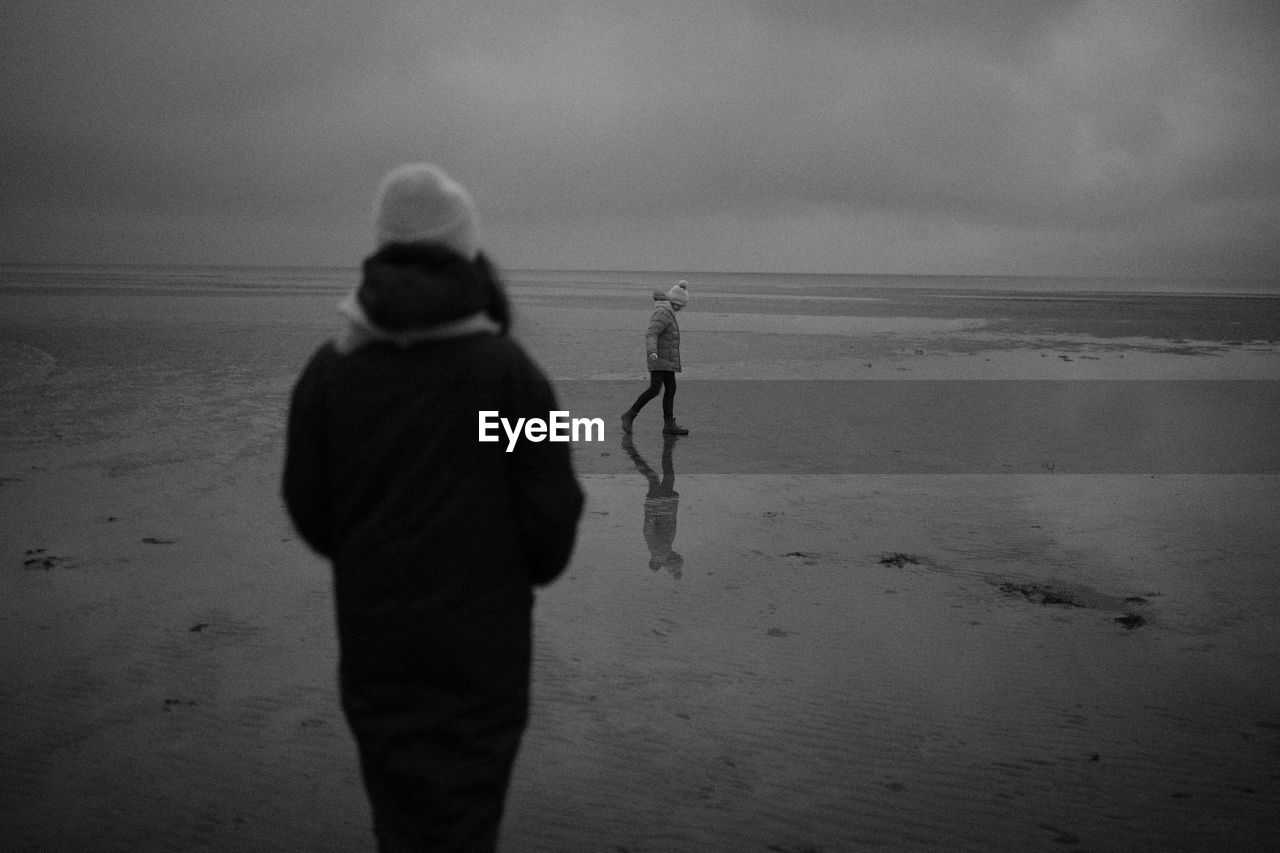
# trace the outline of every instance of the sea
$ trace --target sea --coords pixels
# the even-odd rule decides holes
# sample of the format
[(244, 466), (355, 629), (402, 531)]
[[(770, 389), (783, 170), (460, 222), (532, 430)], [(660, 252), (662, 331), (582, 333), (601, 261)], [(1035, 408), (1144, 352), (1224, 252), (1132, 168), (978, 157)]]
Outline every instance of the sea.
[[(500, 271), (517, 311), (523, 305), (643, 309), (654, 290), (667, 290), (679, 280), (687, 280), (699, 317), (756, 317), (767, 332), (771, 315), (830, 322), (918, 318), (931, 322), (983, 317), (988, 330), (1047, 335), (1071, 335), (1114, 339), (1138, 337), (1183, 345), (1190, 341), (1213, 346), (1271, 345), (1280, 343), (1280, 278), (1237, 278), (887, 275), (655, 270), (532, 270), (515, 268)], [(335, 302), (358, 282), (359, 270), (353, 267), (0, 264), (0, 297), (90, 294), (130, 297), (195, 295), (204, 296), (332, 297)]]
[[(700, 291), (720, 295), (773, 293), (837, 296), (883, 291), (1013, 294), (1175, 295), (1280, 297), (1280, 278), (1004, 276), (691, 271), (669, 270), (539, 270), (502, 269), (503, 278), (513, 287), (564, 287), (601, 289), (669, 287), (679, 280), (687, 280)], [(10, 291), (31, 288), (136, 288), (312, 291), (317, 290), (341, 291), (350, 287), (360, 274), (356, 267), (177, 265), (78, 265), (0, 264), (0, 288)]]

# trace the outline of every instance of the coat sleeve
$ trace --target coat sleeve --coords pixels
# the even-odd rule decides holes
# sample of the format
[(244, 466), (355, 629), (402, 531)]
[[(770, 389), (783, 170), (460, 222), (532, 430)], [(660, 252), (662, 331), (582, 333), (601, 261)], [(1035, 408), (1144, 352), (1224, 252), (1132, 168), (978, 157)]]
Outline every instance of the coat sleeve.
[[(518, 535), (529, 561), (531, 583), (544, 586), (557, 578), (568, 564), (576, 537), (577, 527), (584, 503), (584, 495), (573, 471), (568, 443), (547, 441), (535, 442), (524, 440), (516, 444), (511, 455), (511, 474), (515, 517)], [(550, 412), (557, 411), (557, 401), (550, 383), (532, 363), (526, 363), (512, 390), (517, 398), (512, 410), (520, 417), (548, 418)]]
[(284, 503), (295, 528), (309, 546), (323, 556), (332, 558), (336, 549), (329, 511), (330, 494), (327, 474), (322, 351), (309, 362), (293, 389), (287, 423), (285, 460), (282, 481)]
[(646, 336), (646, 354), (658, 352), (658, 342), (660, 337), (666, 328), (669, 321), (664, 311), (655, 309), (650, 322)]

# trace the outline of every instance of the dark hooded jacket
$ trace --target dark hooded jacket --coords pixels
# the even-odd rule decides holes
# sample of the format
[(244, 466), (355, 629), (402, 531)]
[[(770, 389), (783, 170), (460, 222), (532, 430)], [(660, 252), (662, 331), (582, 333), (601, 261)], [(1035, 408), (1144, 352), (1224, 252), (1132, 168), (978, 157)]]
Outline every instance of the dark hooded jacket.
[(533, 587), (556, 579), (569, 559), (583, 500), (565, 443), (518, 441), (508, 454), (506, 441), (479, 442), (479, 412), (493, 411), (506, 418), (546, 418), (558, 405), (548, 379), (506, 332), (506, 300), (484, 257), (472, 261), (439, 247), (391, 244), (367, 259), (358, 293), (341, 306), (352, 325), (339, 341), (324, 345), (312, 356), (292, 392), (282, 490), (291, 519), (309, 546), (332, 561), (340, 648), (340, 676), (343, 710), (355, 737), (381, 850), (492, 850), (508, 783), (528, 715)]
[(285, 503), (297, 530), (312, 548), (333, 562), (343, 684), (415, 684), (439, 698), (440, 713), (474, 706), (477, 696), (522, 711), (528, 704), (532, 586), (552, 582), (568, 562), (583, 501), (565, 443), (518, 441), (509, 454), (506, 439), (488, 444), (478, 441), (478, 412), (495, 411), (507, 419), (546, 417), (558, 404), (548, 380), (517, 343), (498, 330), (466, 323), (486, 313), (505, 325), (505, 300), (489, 267), (439, 248), (393, 244), (367, 259), (357, 301), (373, 333), (346, 354), (332, 342), (321, 347), (306, 366), (292, 393), (283, 484)]

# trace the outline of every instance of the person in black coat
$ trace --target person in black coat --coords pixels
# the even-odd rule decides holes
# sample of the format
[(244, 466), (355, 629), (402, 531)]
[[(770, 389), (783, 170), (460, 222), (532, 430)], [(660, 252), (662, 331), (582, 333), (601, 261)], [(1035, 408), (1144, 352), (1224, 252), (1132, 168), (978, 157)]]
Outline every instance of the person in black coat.
[(356, 742), (380, 851), (494, 850), (512, 765), (528, 718), (533, 588), (555, 580), (569, 560), (584, 499), (564, 443), (519, 441), (507, 453), (507, 442), (478, 442), (478, 412), (496, 411), (506, 418), (546, 418), (558, 405), (549, 380), (508, 333), (508, 305), (496, 273), (477, 247), (477, 220), (470, 195), (443, 172), (423, 163), (392, 170), (378, 191), (375, 222), (381, 247), (364, 262), (360, 287), (338, 307), (348, 324), (341, 338), (318, 348), (292, 390), (282, 491), (292, 522), (308, 545), (332, 562), (340, 649), (339, 678), (343, 710)]

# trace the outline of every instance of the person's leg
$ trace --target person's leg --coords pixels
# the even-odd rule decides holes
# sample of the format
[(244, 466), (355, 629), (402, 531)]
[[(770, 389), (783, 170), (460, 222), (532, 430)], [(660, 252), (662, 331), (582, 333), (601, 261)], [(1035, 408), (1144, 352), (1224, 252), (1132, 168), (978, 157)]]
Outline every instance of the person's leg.
[(496, 847), (507, 787), (527, 716), (527, 708), (517, 700), (508, 703), (443, 696), (436, 690), (398, 686), (344, 685), (343, 704), (360, 754), (362, 775), (373, 818), (379, 853), (413, 853), (424, 850), (493, 851)]
[(667, 435), (687, 435), (689, 431), (685, 428), (678, 425), (674, 416), (674, 400), (676, 392), (676, 379), (674, 371), (667, 371), (664, 377), (664, 383), (665, 389), (663, 397), (664, 425), (663, 433)]
[(650, 371), (650, 384), (647, 389), (640, 394), (629, 410), (623, 413), (622, 417), (623, 431), (629, 434), (632, 430), (632, 423), (635, 417), (646, 404), (655, 397), (663, 387), (662, 371)]

